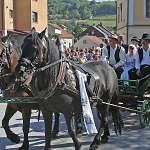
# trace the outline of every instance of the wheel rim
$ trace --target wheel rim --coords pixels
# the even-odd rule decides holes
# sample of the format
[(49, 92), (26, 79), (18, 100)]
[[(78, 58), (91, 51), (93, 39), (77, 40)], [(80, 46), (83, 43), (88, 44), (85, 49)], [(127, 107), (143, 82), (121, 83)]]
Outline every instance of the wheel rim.
[[(143, 114), (141, 114), (140, 117), (140, 123), (143, 128), (144, 128), (149, 125), (150, 125), (150, 116), (146, 116)], [(141, 107), (141, 111), (143, 112), (147, 112), (145, 111), (150, 110), (150, 99), (146, 100), (145, 99), (142, 106)]]

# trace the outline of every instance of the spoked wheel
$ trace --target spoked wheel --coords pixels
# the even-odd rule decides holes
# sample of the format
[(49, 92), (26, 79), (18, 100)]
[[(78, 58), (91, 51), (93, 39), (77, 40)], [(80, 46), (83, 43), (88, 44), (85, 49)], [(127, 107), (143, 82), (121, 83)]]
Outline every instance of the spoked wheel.
[[(150, 115), (141, 114), (140, 117), (140, 125), (144, 128), (148, 126), (149, 124), (150, 126)], [(143, 112), (150, 111), (150, 99), (146, 99), (148, 100), (144, 100), (143, 105), (141, 107), (141, 111)]]

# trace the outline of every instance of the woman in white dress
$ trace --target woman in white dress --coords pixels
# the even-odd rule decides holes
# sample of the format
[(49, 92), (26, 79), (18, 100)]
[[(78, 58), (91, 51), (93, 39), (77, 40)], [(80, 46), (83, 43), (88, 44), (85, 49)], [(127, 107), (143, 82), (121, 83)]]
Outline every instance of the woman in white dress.
[[(135, 68), (135, 64), (136, 62), (135, 57), (136, 49), (135, 45), (131, 44), (130, 46), (129, 44), (128, 53), (126, 55), (126, 62), (124, 66), (123, 67), (124, 70), (122, 74), (120, 79), (130, 80), (128, 79), (130, 79), (129, 76), (130, 76), (129, 73), (130, 72)], [(125, 84), (128, 84), (128, 82), (125, 82)]]

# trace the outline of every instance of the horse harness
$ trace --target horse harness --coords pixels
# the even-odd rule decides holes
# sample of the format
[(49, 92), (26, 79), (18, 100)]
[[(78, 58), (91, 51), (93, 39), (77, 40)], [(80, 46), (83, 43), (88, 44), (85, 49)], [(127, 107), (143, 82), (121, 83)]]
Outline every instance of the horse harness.
[(4, 77), (11, 75), (12, 75), (12, 73), (4, 75), (3, 74), (3, 65), (6, 64), (9, 69), (9, 64), (11, 57), (9, 56), (11, 56), (8, 45), (3, 42), (0, 43), (1, 44), (2, 50), (1, 54), (0, 55), (0, 85), (2, 90), (6, 89), (7, 87), (7, 85), (4, 79)]
[[(9, 91), (14, 93), (15, 92), (19, 89), (17, 88), (16, 90), (12, 90), (14, 89), (15, 77), (14, 73), (11, 73), (3, 74), (3, 65), (7, 65), (8, 68), (10, 68), (11, 56), (13, 49), (13, 45), (11, 41), (10, 40), (8, 44), (7, 44), (3, 42), (0, 43), (3, 48), (1, 53), (0, 56), (0, 85), (1, 89), (6, 91), (10, 90)], [(31, 91), (29, 87), (23, 87), (25, 88), (21, 88), (21, 91), (18, 96), (20, 95), (24, 95), (24, 93), (28, 93), (26, 94), (31, 95)], [(11, 77), (9, 76), (14, 76), (14, 77), (11, 82), (7, 85), (7, 84), (4, 78), (7, 77)], [(19, 53), (18, 50), (17, 53)]]
[[(35, 71), (38, 72), (43, 71), (47, 69), (52, 66), (57, 65), (55, 64), (61, 63), (59, 73), (57, 79), (57, 83), (54, 89), (50, 92), (49, 96), (52, 96), (55, 92), (57, 88), (61, 90), (63, 90), (72, 94), (75, 96), (79, 97), (80, 95), (79, 93), (78, 80), (76, 76), (75, 71), (76, 69), (79, 70), (87, 75), (88, 80), (85, 84), (89, 97), (96, 96), (98, 96), (97, 95), (99, 91), (100, 79), (97, 73), (85, 65), (83, 64), (77, 64), (75, 63), (71, 60), (67, 59), (64, 53), (62, 52), (60, 52), (61, 59), (52, 63), (37, 70)], [(92, 90), (89, 86), (89, 85), (92, 81), (93, 82), (92, 85)], [(90, 81), (91, 77), (94, 80)]]

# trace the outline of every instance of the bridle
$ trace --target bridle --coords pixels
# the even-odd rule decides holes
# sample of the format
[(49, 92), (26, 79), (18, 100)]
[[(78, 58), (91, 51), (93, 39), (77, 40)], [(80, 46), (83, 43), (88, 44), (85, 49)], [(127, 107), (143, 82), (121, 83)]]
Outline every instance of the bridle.
[[(39, 96), (39, 97), (43, 97), (42, 95), (46, 93), (48, 93), (48, 95), (44, 96), (44, 97), (48, 97), (52, 95), (55, 91), (57, 85), (60, 83), (65, 72), (64, 68), (65, 64), (65, 53), (63, 56), (62, 51), (59, 55), (58, 60), (54, 60), (53, 57), (51, 57), (49, 52), (47, 50), (49, 49), (46, 49), (49, 44), (50, 43), (45, 43), (48, 45), (44, 45), (44, 42), (47, 42), (45, 38), (42, 39), (45, 39), (41, 41), (42, 44), (40, 46), (36, 45), (35, 46), (37, 50), (37, 52), (33, 59), (29, 59), (29, 56), (25, 58), (20, 58), (17, 72), (19, 76), (20, 77), (16, 79), (16, 82), (24, 82), (20, 84), (23, 86), (26, 86), (26, 83), (25, 83), (27, 79), (26, 76), (28, 73), (33, 77), (32, 79), (34, 80), (37, 73), (45, 71), (47, 72), (52, 67), (56, 65), (59, 65), (58, 72), (56, 79), (53, 83), (54, 85), (53, 87), (49, 86), (48, 86), (44, 92), (41, 91)], [(46, 54), (48, 53), (50, 57), (49, 59), (48, 59)], [(43, 61), (41, 61), (41, 57), (43, 57)], [(50, 92), (47, 91), (51, 90), (50, 91)], [(24, 42), (26, 42), (25, 40)], [(25, 48), (24, 50), (26, 50)]]
[[(19, 72), (25, 74), (26, 73), (30, 74), (34, 74), (37, 70), (36, 67), (37, 69), (39, 65), (41, 61), (41, 60), (39, 55), (36, 55), (35, 59), (32, 61), (27, 58), (20, 58), (18, 62), (19, 66), (20, 64), (20, 68)], [(21, 82), (22, 84), (25, 80), (25, 79), (21, 77), (20, 79), (16, 79), (16, 82)], [(37, 51), (40, 52), (40, 49), (37, 48)], [(43, 42), (42, 43), (43, 45)]]
[(15, 73), (10, 73), (4, 74), (3, 71), (3, 66), (6, 65), (10, 70), (11, 56), (12, 52), (11, 47), (12, 49), (11, 44), (11, 42), (7, 42), (5, 43), (1, 41), (0, 44), (0, 45), (2, 49), (2, 51), (0, 55), (0, 83), (2, 90), (10, 89), (10, 87), (7, 87), (7, 85), (4, 78), (8, 76), (10, 76), (14, 74)]

